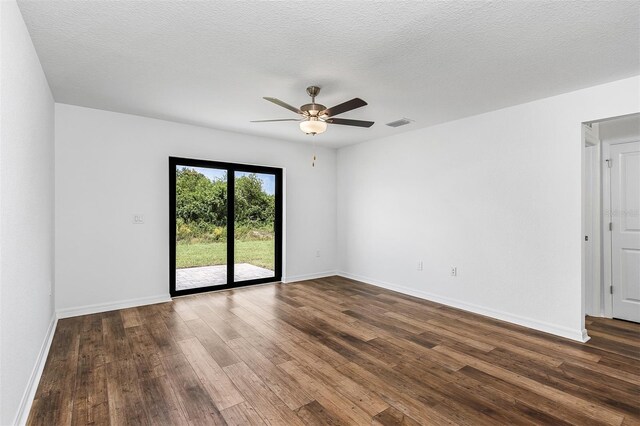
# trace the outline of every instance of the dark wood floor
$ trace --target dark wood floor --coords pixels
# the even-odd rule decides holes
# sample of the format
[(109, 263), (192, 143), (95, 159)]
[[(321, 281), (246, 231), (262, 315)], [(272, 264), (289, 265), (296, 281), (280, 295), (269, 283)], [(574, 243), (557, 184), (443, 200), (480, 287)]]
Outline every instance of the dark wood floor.
[(31, 425), (102, 424), (240, 424), (294, 425), (299, 424), (456, 424), (479, 425), (514, 424), (640, 424), (640, 325), (626, 322), (592, 318), (586, 320), (592, 341), (582, 344), (341, 278), (335, 277), (284, 285), (278, 284), (180, 298), (168, 303), (60, 320), (29, 419)]

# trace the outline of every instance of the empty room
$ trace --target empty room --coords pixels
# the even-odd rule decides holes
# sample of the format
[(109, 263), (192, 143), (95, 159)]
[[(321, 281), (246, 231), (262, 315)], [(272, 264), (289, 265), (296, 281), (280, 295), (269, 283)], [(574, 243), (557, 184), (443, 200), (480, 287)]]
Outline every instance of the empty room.
[(277, 1), (0, 0), (0, 425), (640, 425), (640, 0), (578, 1)]

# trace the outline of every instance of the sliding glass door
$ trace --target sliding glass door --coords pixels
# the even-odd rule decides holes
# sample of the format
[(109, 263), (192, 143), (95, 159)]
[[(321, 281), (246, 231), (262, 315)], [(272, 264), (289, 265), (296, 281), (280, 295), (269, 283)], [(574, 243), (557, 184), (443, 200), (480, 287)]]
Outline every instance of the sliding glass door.
[(276, 222), (275, 199), (276, 175), (272, 173), (253, 173), (245, 171), (235, 171), (234, 202), (235, 215), (234, 226), (234, 282), (240, 282), (273, 277), (276, 270), (275, 248)]
[(254, 284), (277, 281), (281, 280), (282, 216), (282, 170), (276, 168), (170, 157), (170, 294), (174, 296)]
[(226, 243), (228, 200), (227, 194), (228, 172), (225, 168), (189, 166), (177, 163), (174, 169), (175, 179), (174, 190), (175, 194), (174, 213), (173, 212), (175, 236), (173, 240), (175, 247), (175, 290), (179, 291), (204, 288), (212, 286), (224, 285), (228, 284), (228, 252)]

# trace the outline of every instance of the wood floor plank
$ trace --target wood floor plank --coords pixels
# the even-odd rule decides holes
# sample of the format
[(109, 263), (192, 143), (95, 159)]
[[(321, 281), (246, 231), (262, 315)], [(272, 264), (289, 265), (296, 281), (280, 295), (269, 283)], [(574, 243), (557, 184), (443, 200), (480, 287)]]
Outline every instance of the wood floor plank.
[(529, 358), (530, 360), (553, 367), (559, 367), (565, 360), (547, 355), (539, 351), (534, 351), (502, 340), (498, 340), (489, 335), (479, 334), (471, 332), (464, 324), (454, 321), (445, 322), (440, 320), (431, 320), (428, 322), (442, 329), (445, 329), (487, 344), (495, 347), (502, 348), (512, 353)]
[(124, 328), (136, 327), (141, 325), (141, 320), (139, 316), (137, 308), (130, 308), (128, 309), (124, 309), (120, 311), (120, 315), (121, 315)]
[(201, 319), (214, 330), (224, 342), (241, 337), (239, 332), (221, 318), (215, 314), (213, 310), (208, 305), (205, 304), (193, 306), (193, 310), (198, 316)]
[(201, 384), (196, 374), (184, 355), (181, 353), (174, 355), (170, 355), (162, 358), (162, 361), (173, 389), (179, 402), (182, 412), (187, 418), (189, 423), (199, 425), (224, 425), (226, 422), (215, 405), (210, 396)]
[(188, 327), (192, 330), (195, 335), (219, 366), (224, 367), (239, 362), (240, 360), (235, 354), (217, 334), (201, 319), (195, 319), (187, 322)]
[(563, 422), (569, 424), (592, 425), (602, 425), (607, 423), (592, 418), (573, 407), (569, 407), (558, 401), (539, 395), (533, 390), (523, 388), (471, 367), (467, 366), (459, 371), (469, 378), (475, 380), (483, 386), (488, 387), (499, 392), (506, 398), (513, 398), (516, 405), (520, 404), (525, 409), (531, 411), (535, 410), (546, 415), (538, 418), (560, 419), (557, 421), (545, 422), (549, 424), (559, 424)]
[(250, 342), (252, 346), (273, 363), (277, 365), (278, 364), (291, 360), (291, 356), (286, 352), (284, 351), (278, 346), (277, 341), (273, 341), (260, 335), (249, 338), (243, 338)]
[(115, 360), (107, 364), (107, 386), (109, 398), (109, 409), (110, 423), (114, 425), (147, 425), (151, 424), (145, 404), (142, 397), (143, 392), (140, 380), (137, 374), (136, 367), (133, 359), (124, 359), (122, 360)]
[(282, 370), (280, 369), (246, 340), (242, 338), (239, 338), (228, 342), (229, 346), (253, 371), (289, 408), (294, 411), (304, 405), (309, 403), (314, 400), (296, 385), (295, 380)]
[(219, 410), (223, 410), (237, 404), (244, 402), (244, 398), (236, 388), (224, 372), (202, 345), (196, 337), (179, 342), (179, 344), (184, 354), (194, 370), (200, 381)]
[(349, 322), (347, 322), (341, 319), (337, 319), (320, 311), (305, 306), (297, 310), (298, 312), (303, 313), (304, 316), (322, 320), (336, 329), (349, 334), (363, 341), (368, 341), (379, 336), (373, 329), (362, 325), (358, 320), (354, 319)]
[(173, 301), (173, 308), (179, 315), (183, 321), (187, 321), (197, 319), (200, 317), (188, 306), (188, 298), (183, 297), (181, 298), (175, 298)]
[(592, 339), (584, 344), (341, 277), (329, 277), (296, 283), (266, 285), (180, 297), (170, 302), (59, 320), (27, 425), (200, 425), (219, 424), (242, 425), (341, 425), (364, 424), (389, 425), (508, 425), (640, 425), (640, 324), (588, 316), (585, 322)]
[(127, 340), (126, 334), (122, 318), (117, 311), (103, 313), (102, 322), (102, 326), (105, 358), (105, 362), (109, 363), (115, 361), (120, 361), (133, 358), (130, 346)]
[(260, 379), (243, 361), (223, 368), (228, 376), (244, 396), (270, 424), (295, 425), (301, 425), (303, 424), (293, 411), (288, 408)]
[(456, 371), (467, 365), (454, 359), (443, 355), (431, 349), (437, 345), (435, 344), (426, 346), (413, 341), (401, 339), (391, 336), (389, 337), (385, 337), (384, 340), (402, 349), (405, 355), (417, 360), (427, 359), (446, 368), (451, 371)]
[(383, 426), (419, 426), (420, 423), (393, 407), (389, 407), (388, 409), (380, 413), (373, 418), (372, 425)]
[(297, 362), (292, 360), (281, 364), (280, 367), (295, 378), (301, 388), (311, 395), (324, 407), (331, 407), (330, 410), (340, 416), (341, 421), (350, 424), (364, 424), (370, 421), (371, 417), (353, 402), (344, 397), (333, 387), (326, 383), (320, 381), (309, 375), (304, 367), (301, 367)]
[(388, 404), (402, 412), (406, 415), (425, 424), (454, 424), (451, 419), (437, 412), (433, 407), (442, 401), (443, 396), (427, 399), (420, 388), (409, 378), (400, 374), (378, 369), (370, 365), (361, 365), (353, 363), (348, 363), (338, 367), (338, 370), (352, 379), (376, 391)]
[(139, 379), (145, 379), (158, 377), (164, 375), (164, 370), (160, 359), (162, 355), (160, 349), (146, 327), (140, 326), (125, 328), (125, 333), (131, 349), (132, 354), (132, 358), (136, 366)]
[(297, 409), (297, 414), (304, 423), (305, 425), (328, 426), (345, 426), (349, 424), (344, 422), (337, 416), (328, 410), (317, 401), (314, 400)]
[(519, 331), (493, 324), (493, 321), (484, 322), (459, 316), (456, 318), (468, 327), (473, 327), (482, 333), (493, 335), (497, 339), (503, 339), (513, 344), (523, 346), (533, 350), (543, 350), (547, 353), (561, 356), (568, 356), (591, 361), (599, 361), (601, 357), (596, 355), (582, 347), (576, 346), (576, 347), (564, 345), (555, 341), (552, 337), (540, 337)]
[(229, 426), (244, 426), (249, 425), (254, 426), (266, 425), (263, 419), (251, 405), (243, 401), (242, 403), (229, 407), (221, 411), (222, 414)]
[(177, 344), (162, 318), (158, 317), (153, 321), (147, 321), (144, 326), (156, 345), (158, 349), (159, 354), (164, 357), (172, 355), (179, 354), (180, 350)]
[(72, 423), (76, 425), (93, 424), (108, 424), (109, 419), (106, 368), (104, 362), (102, 326), (101, 315), (88, 315), (83, 318), (83, 332), (79, 337), (79, 353), (77, 369), (77, 378), (75, 386), (75, 394)]
[(195, 337), (195, 335), (182, 318), (177, 314), (164, 319), (165, 324), (174, 341), (177, 342)]
[(439, 346), (434, 349), (467, 363), (468, 365), (484, 372), (492, 376), (522, 388), (527, 389), (549, 399), (562, 401), (566, 406), (583, 412), (592, 418), (603, 423), (613, 425), (619, 425), (622, 421), (624, 416), (602, 406), (598, 407), (582, 399), (561, 391), (550, 386), (542, 384), (521, 375), (509, 371), (486, 362), (462, 353), (456, 350), (443, 346)]
[(604, 354), (599, 356), (598, 364), (604, 365), (624, 371), (636, 375), (640, 375), (640, 364), (636, 360), (613, 353), (604, 351)]
[(303, 366), (313, 379), (336, 388), (339, 393), (354, 403), (372, 417), (388, 408), (388, 404), (372, 391), (363, 386), (344, 375), (320, 358), (311, 359), (309, 358), (302, 358), (298, 361)]
[(79, 361), (78, 368), (78, 378), (76, 384), (72, 423), (74, 425), (99, 424), (109, 424), (109, 413), (106, 366), (102, 365), (92, 368), (87, 368), (83, 363), (83, 361)]
[[(268, 323), (272, 328), (274, 332), (287, 335), (290, 338), (283, 340), (278, 340), (277, 345), (284, 351), (290, 354), (290, 360), (296, 351), (302, 349), (307, 352), (323, 358), (328, 363), (335, 367), (350, 361), (339, 353), (326, 346), (319, 341), (314, 339), (309, 339), (305, 337), (306, 335), (282, 320), (275, 320)], [(276, 363), (280, 364), (281, 362)]]
[(154, 425), (183, 425), (188, 424), (187, 416), (181, 408), (174, 391), (167, 376), (160, 376), (158, 377), (152, 377), (141, 380), (142, 400), (149, 417), (150, 423)]
[(534, 425), (541, 424), (568, 425), (569, 423), (529, 406), (523, 404), (512, 395), (501, 392), (498, 390), (472, 379), (464, 374), (458, 374), (454, 385), (460, 388), (460, 393), (472, 395), (486, 402), (503, 414), (512, 419), (507, 423), (512, 424)]

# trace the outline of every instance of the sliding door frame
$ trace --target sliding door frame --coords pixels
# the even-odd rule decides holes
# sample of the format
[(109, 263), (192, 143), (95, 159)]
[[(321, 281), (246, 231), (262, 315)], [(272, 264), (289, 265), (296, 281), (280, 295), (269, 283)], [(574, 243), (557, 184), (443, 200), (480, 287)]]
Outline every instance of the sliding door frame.
[[(181, 296), (191, 294), (246, 286), (265, 283), (282, 281), (282, 243), (283, 221), (282, 184), (283, 170), (279, 168), (196, 159), (176, 157), (169, 157), (169, 216), (170, 292), (171, 297)], [(227, 171), (227, 284), (222, 284), (184, 290), (176, 290), (176, 166), (198, 167), (218, 169)], [(270, 277), (236, 282), (234, 277), (235, 259), (235, 172), (243, 172), (263, 174), (271, 174), (275, 176), (275, 213), (274, 230), (275, 234), (274, 271), (274, 276)]]

